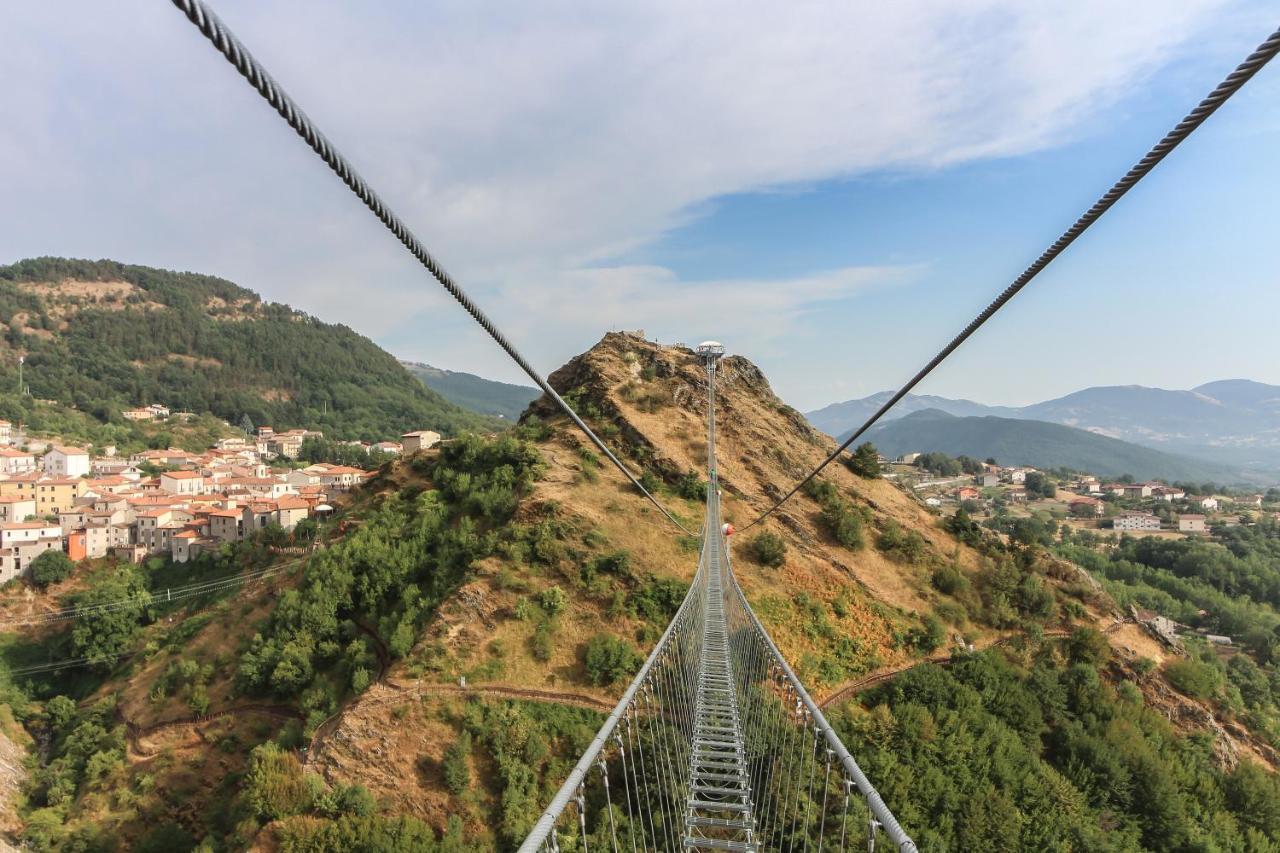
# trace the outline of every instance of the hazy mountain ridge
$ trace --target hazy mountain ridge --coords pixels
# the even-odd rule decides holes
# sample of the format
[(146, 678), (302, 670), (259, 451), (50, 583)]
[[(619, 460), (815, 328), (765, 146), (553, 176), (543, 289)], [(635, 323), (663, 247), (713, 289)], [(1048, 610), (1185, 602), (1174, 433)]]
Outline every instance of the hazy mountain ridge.
[[(959, 417), (990, 416), (1062, 424), (1158, 450), (1199, 457), (1226, 466), (1260, 469), (1280, 469), (1280, 387), (1238, 378), (1207, 383), (1188, 390), (1171, 390), (1134, 385), (1090, 387), (1062, 397), (1022, 407), (987, 406), (968, 400), (954, 400), (943, 397), (909, 395), (884, 417), (888, 422), (929, 407)], [(816, 427), (834, 435), (844, 434), (862, 423), (891, 395), (888, 391), (830, 406), (806, 414)]]

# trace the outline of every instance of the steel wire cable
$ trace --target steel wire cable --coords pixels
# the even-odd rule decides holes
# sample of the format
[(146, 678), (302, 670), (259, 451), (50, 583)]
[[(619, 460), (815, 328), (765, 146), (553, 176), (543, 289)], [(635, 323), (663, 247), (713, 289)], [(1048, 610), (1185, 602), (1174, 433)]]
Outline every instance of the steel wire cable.
[(208, 40), (411, 253), (523, 371), (660, 512), (687, 535), (694, 535), (650, 492), (525, 358), (355, 169), (340, 151), (319, 129), (203, 0), (172, 0), (173, 4)]
[(1180, 122), (1077, 220), (1016, 279), (935, 356), (812, 471), (780, 499), (741, 530), (750, 529), (777, 510), (850, 446), (1018, 293), (1092, 225), (1260, 70), (1280, 51), (1280, 29), (1277, 29)]

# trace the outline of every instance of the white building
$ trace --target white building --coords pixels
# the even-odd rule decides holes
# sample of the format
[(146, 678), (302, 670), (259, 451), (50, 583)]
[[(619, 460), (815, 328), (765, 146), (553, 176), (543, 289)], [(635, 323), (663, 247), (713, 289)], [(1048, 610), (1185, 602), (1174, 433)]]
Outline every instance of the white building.
[(36, 463), (34, 454), (5, 446), (0, 446), (0, 473), (9, 475), (29, 472), (36, 469)]
[(41, 459), (41, 467), (48, 476), (66, 478), (75, 478), (90, 474), (90, 460), (88, 452), (84, 449), (54, 445), (48, 451)]
[(1155, 515), (1137, 512), (1129, 512), (1116, 517), (1113, 521), (1114, 530), (1125, 531), (1159, 531), (1161, 527), (1160, 519)]
[(169, 494), (182, 495), (193, 495), (203, 493), (205, 486), (204, 479), (200, 472), (194, 471), (171, 471), (160, 473), (160, 490)]
[(35, 558), (46, 551), (54, 549), (61, 550), (62, 544), (61, 528), (57, 525), (44, 522), (11, 522), (0, 524), (0, 583), (6, 582), (26, 572)]
[(409, 454), (417, 451), (431, 448), (441, 440), (441, 435), (437, 432), (426, 430), (420, 430), (406, 433), (401, 436), (401, 445), (405, 454)]
[(1179, 531), (1185, 533), (1203, 533), (1207, 532), (1206, 523), (1206, 516), (1197, 514), (1184, 514), (1179, 516)]
[(19, 495), (2, 495), (0, 499), (0, 522), (24, 522), (36, 514), (36, 498)]

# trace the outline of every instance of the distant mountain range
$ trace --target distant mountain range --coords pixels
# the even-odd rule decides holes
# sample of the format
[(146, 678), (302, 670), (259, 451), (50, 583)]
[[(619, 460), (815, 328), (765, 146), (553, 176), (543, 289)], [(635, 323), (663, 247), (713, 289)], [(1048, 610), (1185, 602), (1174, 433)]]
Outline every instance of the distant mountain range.
[(473, 374), (440, 369), (424, 363), (401, 360), (401, 364), (413, 375), (430, 388), (452, 403), (482, 414), (495, 416), (514, 421), (521, 415), (526, 407), (542, 393), (538, 388), (489, 380)]
[(1140, 480), (1190, 481), (1234, 484), (1251, 478), (1250, 473), (1228, 465), (1156, 450), (1067, 426), (1047, 422), (989, 416), (957, 417), (937, 409), (923, 409), (872, 428), (866, 436), (881, 452), (892, 457), (915, 451), (939, 451), (953, 456), (966, 455), (981, 459), (993, 457), (1004, 465), (1028, 465), (1041, 468), (1066, 467), (1112, 478), (1128, 473)]
[[(1063, 397), (1023, 407), (988, 406), (968, 400), (955, 400), (942, 397), (909, 395), (885, 417), (888, 422), (918, 411), (932, 409), (961, 417), (991, 417), (1040, 421), (1068, 426), (1161, 451), (1198, 458), (1242, 471), (1265, 472), (1280, 470), (1280, 386), (1239, 379), (1211, 382), (1189, 390), (1170, 390), (1137, 386), (1090, 387)], [(892, 395), (889, 391), (863, 398), (835, 404), (805, 415), (816, 427), (840, 438), (858, 426)]]

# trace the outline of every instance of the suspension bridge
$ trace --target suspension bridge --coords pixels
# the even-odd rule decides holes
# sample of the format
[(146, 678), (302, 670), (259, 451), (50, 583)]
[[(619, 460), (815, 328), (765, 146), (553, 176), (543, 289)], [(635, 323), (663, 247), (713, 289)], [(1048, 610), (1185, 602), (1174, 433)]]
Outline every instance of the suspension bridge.
[[(708, 489), (698, 565), (689, 593), (649, 657), (522, 845), (521, 851), (654, 850), (829, 850), (864, 842), (872, 851), (882, 835), (901, 852), (917, 848), (838, 737), (750, 608), (734, 576), (728, 542), (722, 531), (715, 452), (715, 375), (722, 347), (705, 347), (700, 353), (707, 369)], [(690, 534), (527, 360), (203, 0), (171, 0), (179, 10), (544, 393), (674, 526)], [(1155, 145), (963, 329), (822, 462), (746, 526), (751, 527), (767, 518), (848, 448), (1066, 250), (1280, 52), (1280, 30), (1273, 33)]]
[(722, 521), (716, 459), (715, 378), (723, 347), (708, 343), (697, 348), (707, 373), (707, 494), (698, 565), (690, 590), (666, 631), (520, 849), (524, 853), (588, 850), (809, 850), (843, 850), (857, 838), (873, 850), (882, 831), (900, 852), (917, 849), (794, 673), (752, 611), (732, 571), (729, 543)]

